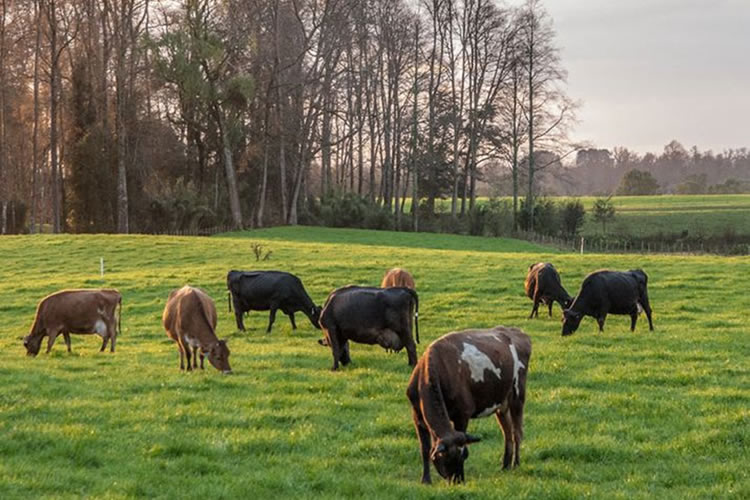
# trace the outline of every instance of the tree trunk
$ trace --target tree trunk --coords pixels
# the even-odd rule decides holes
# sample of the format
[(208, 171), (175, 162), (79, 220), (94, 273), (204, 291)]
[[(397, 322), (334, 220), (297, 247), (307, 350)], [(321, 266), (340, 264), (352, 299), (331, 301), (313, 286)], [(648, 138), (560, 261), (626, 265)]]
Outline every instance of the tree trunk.
[(38, 204), (38, 178), (39, 154), (38, 147), (39, 117), (40, 113), (39, 106), (39, 64), (41, 40), (41, 0), (35, 0), (36, 16), (35, 28), (36, 34), (35, 39), (34, 62), (33, 93), (33, 121), (32, 144), (32, 182), (31, 205), (31, 225), (30, 230), (32, 234), (37, 232)]
[(216, 118), (223, 151), (223, 155), (227, 188), (234, 229), (243, 229), (243, 221), (242, 216), (235, 170), (233, 162), (232, 152), (225, 121), (222, 110), (219, 107), (219, 103), (213, 103), (214, 111)]

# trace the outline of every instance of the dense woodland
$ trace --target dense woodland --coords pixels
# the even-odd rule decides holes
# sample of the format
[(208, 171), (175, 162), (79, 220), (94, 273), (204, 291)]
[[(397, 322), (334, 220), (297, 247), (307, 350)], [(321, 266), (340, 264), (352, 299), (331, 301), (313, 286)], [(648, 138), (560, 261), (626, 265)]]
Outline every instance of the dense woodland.
[[(613, 193), (628, 170), (640, 169), (654, 174), (660, 192), (674, 192), (691, 173), (699, 191), (733, 178), (741, 190), (750, 169), (747, 149), (714, 155), (669, 144), (662, 155), (637, 156), (621, 147), (612, 152), (584, 148), (567, 140), (577, 105), (565, 94), (565, 72), (556, 43), (552, 20), (538, 0), (505, 4), (488, 0), (183, 0), (4, 0), (0, 9), (0, 203), (1, 232), (155, 232), (226, 226), (234, 228), (323, 222), (327, 213), (356, 206), (385, 220), (384, 226), (415, 230), (449, 200), (451, 219), (469, 218), (479, 196), (510, 194), (515, 221), (522, 209), (533, 212), (538, 194)], [(527, 216), (525, 229), (533, 231), (535, 218)], [(416, 211), (409, 200), (421, 200)]]

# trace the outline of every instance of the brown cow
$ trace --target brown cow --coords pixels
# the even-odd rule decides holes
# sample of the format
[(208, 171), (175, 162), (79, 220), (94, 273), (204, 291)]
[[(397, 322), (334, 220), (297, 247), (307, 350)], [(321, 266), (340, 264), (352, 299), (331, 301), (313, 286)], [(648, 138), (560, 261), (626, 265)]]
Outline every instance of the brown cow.
[(520, 329), (498, 326), (492, 329), (468, 330), (447, 334), (431, 344), (420, 359), (412, 374), (406, 393), (413, 409), (413, 417), (421, 447), (423, 466), (422, 483), (431, 483), (429, 460), (433, 462), (440, 475), (452, 482), (462, 482), (464, 478), (464, 463), (469, 453), (467, 445), (481, 440), (465, 432), (470, 419), (488, 416), (494, 413), (503, 431), (505, 443), (503, 468), (520, 465), (520, 444), (523, 434), (523, 410), (525, 399), (525, 385), (531, 350), (531, 339)]
[(414, 290), (416, 289), (414, 280), (411, 274), (407, 270), (400, 268), (393, 268), (386, 272), (381, 283), (381, 288), (400, 287), (405, 287)]
[(538, 308), (540, 303), (546, 304), (549, 309), (549, 316), (552, 317), (552, 306), (554, 302), (558, 302), (563, 310), (569, 307), (573, 299), (564, 288), (561, 283), (560, 275), (553, 265), (549, 263), (539, 262), (539, 263), (531, 265), (524, 283), (526, 295), (534, 302), (529, 318), (538, 317)]
[(119, 304), (121, 313), (121, 294), (115, 289), (73, 289), (59, 291), (43, 298), (38, 304), (35, 319), (29, 334), (24, 339), (27, 355), (34, 356), (38, 354), (44, 335), (48, 336), (47, 354), (49, 353), (58, 335), (63, 334), (68, 352), (72, 352), (69, 333), (82, 334), (96, 333), (104, 339), (100, 351), (105, 351), (107, 342), (111, 340), (110, 346), (111, 352), (115, 351), (116, 338), (119, 330), (119, 318), (115, 323), (115, 310)]
[[(180, 353), (180, 369), (185, 370), (184, 358), (187, 358), (187, 371), (197, 367), (197, 358), (200, 350), (200, 368), (204, 369), (204, 356), (208, 357), (210, 363), (217, 369), (226, 374), (232, 373), (228, 359), (230, 354), (225, 340), (219, 340), (215, 334), (217, 315), (214, 302), (206, 293), (199, 289), (187, 285), (179, 289), (173, 290), (170, 294), (163, 313), (163, 324), (168, 336), (177, 342)], [(193, 363), (191, 368), (191, 346)]]

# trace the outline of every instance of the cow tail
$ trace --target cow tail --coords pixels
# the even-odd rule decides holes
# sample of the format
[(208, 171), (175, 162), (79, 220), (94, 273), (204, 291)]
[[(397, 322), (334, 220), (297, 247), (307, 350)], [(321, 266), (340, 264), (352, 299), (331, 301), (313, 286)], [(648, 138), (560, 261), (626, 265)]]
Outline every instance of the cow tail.
[(232, 308), (231, 291), (228, 291), (228, 309), (230, 313), (232, 312)]
[(120, 296), (118, 300), (119, 311), (118, 314), (118, 334), (122, 334), (121, 322), (122, 310), (122, 296)]
[(411, 294), (414, 301), (415, 307), (414, 320), (415, 330), (416, 342), (420, 344), (419, 335), (418, 323), (419, 313), (419, 302), (418, 295), (416, 291), (409, 288), (404, 288)]

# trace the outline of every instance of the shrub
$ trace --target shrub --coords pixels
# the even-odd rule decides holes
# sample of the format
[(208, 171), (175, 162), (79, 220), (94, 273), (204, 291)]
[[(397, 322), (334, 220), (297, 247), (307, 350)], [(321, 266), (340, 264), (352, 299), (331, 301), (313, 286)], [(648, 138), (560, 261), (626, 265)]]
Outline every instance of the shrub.
[(565, 202), (560, 211), (560, 215), (563, 233), (568, 236), (574, 236), (579, 233), (584, 221), (585, 211), (583, 204), (578, 199)]

